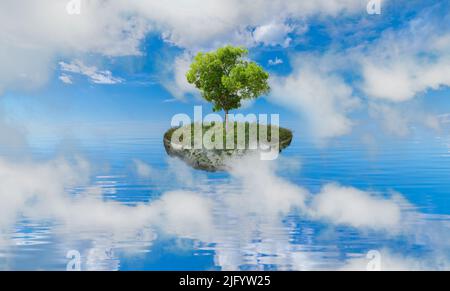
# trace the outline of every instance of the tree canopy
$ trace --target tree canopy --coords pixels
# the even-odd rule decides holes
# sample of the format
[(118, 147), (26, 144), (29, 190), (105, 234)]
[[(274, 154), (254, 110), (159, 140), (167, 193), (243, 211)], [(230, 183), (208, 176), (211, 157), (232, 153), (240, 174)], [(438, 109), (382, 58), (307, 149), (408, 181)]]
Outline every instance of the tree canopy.
[(214, 51), (206, 53), (201, 52), (196, 55), (186, 75), (188, 82), (196, 86), (201, 92), (202, 97), (213, 104), (213, 111), (225, 110), (226, 116), (230, 110), (241, 107), (241, 101), (247, 99), (255, 99), (264, 94), (267, 94), (270, 90), (268, 82), (269, 75), (261, 66), (244, 58), (248, 55), (248, 50), (241, 47), (225, 46)]

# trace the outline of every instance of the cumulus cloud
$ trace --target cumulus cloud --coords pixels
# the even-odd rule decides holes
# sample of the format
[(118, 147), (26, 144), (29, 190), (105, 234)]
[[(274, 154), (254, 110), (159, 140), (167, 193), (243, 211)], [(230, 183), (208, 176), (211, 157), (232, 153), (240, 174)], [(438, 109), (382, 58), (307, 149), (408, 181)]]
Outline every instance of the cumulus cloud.
[[(177, 9), (173, 9), (173, 3), (158, 3), (142, 1), (136, 4), (140, 14), (154, 23), (157, 30), (161, 31), (165, 40), (187, 50), (176, 58), (173, 64), (168, 66), (164, 69), (167, 76), (163, 78), (162, 83), (168, 91), (178, 99), (182, 99), (188, 94), (196, 94), (193, 86), (187, 83), (185, 75), (192, 59), (192, 53), (201, 50), (210, 50), (226, 44), (241, 45), (251, 47), (258, 45), (288, 47), (291, 41), (289, 34), (298, 34), (304, 31), (301, 25), (288, 23), (288, 19), (293, 19), (316, 15), (330, 15), (335, 16), (339, 13), (353, 13), (359, 10), (365, 11), (357, 1), (317, 1), (308, 4), (297, 1), (260, 1), (257, 5), (250, 1), (217, 1), (207, 4), (194, 1), (180, 2), (176, 4)], [(275, 60), (274, 66), (280, 64), (280, 60)]]
[(0, 33), (0, 62), (2, 66), (0, 73), (0, 89), (33, 89), (46, 83), (58, 58), (75, 54), (93, 53), (107, 56), (140, 55), (139, 46), (140, 42), (148, 30), (148, 25), (131, 13), (125, 18), (126, 10), (120, 2), (110, 1), (83, 1), (81, 15), (69, 15), (66, 10), (67, 1), (49, 0), (30, 3), (26, 1), (6, 1), (0, 2), (0, 25), (2, 29)]
[[(240, 215), (258, 214), (270, 220), (275, 220), (291, 213), (300, 212), (314, 219), (325, 220), (337, 225), (349, 225), (356, 228), (367, 228), (393, 231), (395, 227), (400, 225), (401, 207), (406, 201), (398, 194), (388, 198), (384, 198), (378, 194), (364, 191), (354, 188), (331, 184), (325, 185), (319, 193), (315, 194), (302, 187), (279, 176), (277, 171), (287, 169), (275, 163), (259, 160), (258, 156), (249, 156), (242, 159), (232, 161), (231, 178), (216, 186), (210, 186), (207, 182), (207, 176), (193, 176), (192, 170), (176, 159), (170, 159), (169, 173), (184, 187), (193, 187), (192, 191), (207, 195), (213, 193), (230, 211)], [(151, 173), (155, 171), (152, 167), (141, 161), (136, 161), (139, 173), (143, 174), (143, 177), (149, 177)], [(298, 165), (292, 165), (293, 168), (298, 170)]]
[(69, 76), (65, 74), (62, 74), (59, 78), (63, 83), (68, 84), (73, 84), (72, 78)]
[[(414, 114), (405, 103), (432, 90), (437, 90), (450, 86), (450, 65), (448, 25), (440, 25), (448, 22), (449, 15), (435, 12), (441, 7), (432, 5), (403, 26), (385, 30), (378, 38), (339, 50), (331, 49), (313, 56), (302, 53), (292, 54), (290, 60), (295, 69), (289, 76), (275, 76), (272, 81), (273, 91), (269, 99), (274, 102), (298, 111), (318, 137), (327, 138), (348, 134), (355, 124), (350, 115), (358, 103), (366, 107), (370, 117), (378, 120), (387, 132), (403, 137), (410, 133), (410, 127), (416, 124), (439, 130), (440, 125), (438, 119), (418, 108)], [(352, 93), (357, 91), (358, 99)]]
[(214, 235), (215, 231), (214, 229), (212, 209), (212, 201), (208, 198), (193, 192), (179, 191), (165, 193), (161, 198), (152, 205), (160, 214), (159, 227), (163, 228), (163, 231), (186, 238), (201, 239), (207, 239)]
[[(289, 31), (288, 26), (276, 25), (268, 30), (268, 23), (284, 23), (285, 19), (321, 14), (334, 16), (340, 13), (354, 13), (362, 8), (359, 0), (331, 1), (322, 0), (309, 3), (301, 1), (261, 1), (257, 3), (250, 1), (224, 0), (205, 3), (199, 0), (162, 2), (158, 1), (82, 1), (80, 14), (69, 14), (66, 9), (67, 1), (47, 0), (33, 3), (23, 0), (7, 0), (0, 3), (0, 61), (2, 65), (0, 72), (0, 90), (11, 88), (19, 89), (34, 88), (46, 83), (50, 75), (57, 57), (92, 53), (110, 57), (141, 54), (140, 45), (144, 37), (150, 32), (160, 33), (165, 40), (178, 46), (190, 50), (215, 47), (228, 43), (252, 46), (257, 42), (273, 44), (279, 42), (285, 44), (287, 40), (276, 39), (275, 31)], [(258, 41), (254, 41), (253, 32), (256, 28)], [(18, 18), (27, 20), (18, 23)]]
[(0, 190), (0, 198), (2, 202), (0, 205), (0, 211), (1, 215), (0, 222), (0, 228), (3, 226), (8, 226), (11, 222), (15, 220), (18, 214), (23, 211), (29, 201), (34, 197), (39, 197), (38, 201), (46, 200), (59, 194), (64, 192), (64, 187), (85, 184), (89, 174), (88, 173), (89, 169), (87, 164), (83, 160), (78, 160), (72, 167), (65, 161), (60, 161), (56, 160), (48, 163), (38, 164), (28, 163), (16, 164), (2, 158), (0, 161), (0, 171), (2, 179)]
[(189, 52), (185, 52), (175, 58), (173, 64), (165, 68), (162, 73), (161, 82), (164, 86), (175, 98), (179, 100), (184, 99), (187, 94), (198, 94), (198, 90), (192, 85), (188, 83), (186, 76), (193, 58)]
[[(278, 164), (260, 160), (256, 157), (250, 156), (243, 159), (233, 160), (233, 163), (230, 180), (215, 186), (201, 181), (207, 181), (207, 177), (197, 177), (195, 181), (198, 186), (191, 189), (208, 196), (213, 193), (215, 204), (205, 204), (214, 207), (226, 208), (227, 214), (239, 216), (244, 220), (255, 214), (261, 219), (272, 223), (277, 222), (281, 218), (291, 213), (301, 213), (311, 219), (325, 221), (334, 225), (346, 225), (360, 229), (371, 229), (395, 233), (404, 221), (405, 217), (402, 209), (409, 203), (399, 194), (392, 195), (389, 199), (382, 195), (336, 184), (326, 184), (319, 193), (312, 193), (305, 188), (277, 175), (279, 169)], [(193, 185), (189, 180), (177, 179), (181, 185), (192, 187)]]
[(436, 14), (432, 11), (425, 11), (423, 15), (410, 21), (406, 27), (399, 30), (389, 30), (383, 33), (380, 38), (368, 47), (361, 59), (363, 81), (362, 88), (367, 95), (373, 98), (396, 102), (407, 101), (428, 90), (436, 90), (446, 86), (450, 86), (450, 47), (448, 25), (440, 25), (449, 21), (449, 15), (430, 20), (430, 13)]
[(323, 218), (337, 224), (346, 224), (358, 228), (369, 227), (392, 229), (396, 227), (400, 224), (401, 214), (401, 208), (396, 198), (388, 199), (377, 197), (370, 193), (366, 192), (350, 187), (343, 187), (337, 184), (328, 184), (323, 187), (321, 191), (313, 198), (312, 207), (312, 215), (316, 217)]
[[(111, 71), (105, 70), (100, 70), (94, 66), (87, 66), (81, 60), (76, 60), (69, 63), (63, 62), (59, 63), (61, 71), (65, 73), (81, 74), (89, 78), (90, 81), (96, 84), (114, 84), (121, 83), (123, 80), (120, 78), (113, 77)], [(72, 84), (72, 79), (65, 74), (64, 74), (59, 78), (62, 82)]]
[(315, 194), (300, 186), (280, 177), (277, 173), (276, 164), (258, 160), (256, 157), (249, 157), (233, 162), (232, 175), (241, 186), (239, 195), (235, 196), (236, 203), (240, 208), (253, 213), (257, 212), (265, 215), (276, 214), (286, 214), (290, 212), (300, 211), (312, 219), (323, 220), (336, 225), (348, 225), (360, 229), (368, 229), (383, 230), (394, 232), (401, 225), (403, 216), (402, 209), (407, 203), (400, 194), (395, 194), (388, 198), (382, 196), (378, 193), (373, 193), (333, 183), (324, 185), (320, 192)]
[(353, 89), (345, 82), (341, 76), (330, 71), (329, 58), (316, 58), (313, 56), (299, 56), (294, 62), (296, 69), (292, 74), (286, 77), (274, 77), (271, 81), (272, 92), (269, 98), (270, 101), (287, 106), (296, 111), (307, 121), (312, 130), (312, 134), (319, 138), (324, 139), (330, 138), (350, 133), (353, 123), (347, 114), (358, 106), (359, 101), (353, 94)]
[(357, 0), (331, 1), (322, 0), (313, 2), (295, 1), (285, 1), (281, 0), (273, 1), (265, 0), (256, 2), (248, 0), (241, 1), (237, 0), (223, 0), (206, 3), (199, 0), (191, 1), (160, 2), (148, 1), (133, 1), (131, 5), (141, 14), (152, 21), (163, 34), (167, 40), (181, 47), (193, 49), (198, 48), (210, 48), (229, 43), (244, 45), (250, 45), (260, 42), (271, 45), (280, 44), (286, 44), (288, 34), (291, 30), (290, 26), (285, 24), (285, 20), (292, 18), (300, 18), (315, 15), (327, 15), (336, 16), (342, 13), (349, 14), (364, 11), (365, 7)]
[(263, 213), (268, 216), (275, 215), (285, 215), (292, 211), (305, 208), (305, 199), (307, 198), (308, 192), (304, 189), (279, 177), (275, 173), (276, 171), (275, 164), (259, 160), (259, 157), (254, 156), (250, 156), (242, 159), (232, 161), (232, 174), (237, 183), (241, 186), (238, 193), (229, 196), (229, 202), (234, 203), (236, 207), (252, 213)]
[[(157, 228), (161, 226), (167, 227), (167, 231), (176, 234), (186, 234), (185, 230), (190, 230), (192, 235), (201, 237), (206, 223), (210, 220), (210, 216), (207, 197), (202, 197), (195, 193), (181, 191), (168, 193), (152, 203), (143, 203), (133, 207), (114, 201), (103, 201), (103, 188), (91, 185), (90, 180), (91, 176), (89, 163), (77, 157), (73, 162), (66, 159), (57, 159), (46, 162), (12, 162), (4, 159), (0, 160), (0, 174), (2, 181), (0, 188), (0, 227), (2, 239), (5, 243), (10, 229), (19, 217), (25, 217), (37, 221), (45, 219), (52, 219), (67, 228), (73, 230), (83, 230), (87, 232), (103, 231), (113, 234), (119, 240), (136, 236), (136, 233), (149, 226)], [(199, 231), (186, 228), (188, 223), (199, 227)], [(82, 189), (77, 193), (70, 194), (69, 190), (78, 187)], [(184, 201), (182, 206), (177, 202)], [(180, 226), (181, 221), (186, 224)]]
[(287, 48), (292, 40), (288, 35), (294, 31), (294, 27), (284, 23), (274, 22), (268, 24), (259, 26), (254, 30), (253, 35), (254, 39), (257, 43), (261, 43), (268, 46), (273, 46), (280, 45)]
[(407, 101), (413, 98), (418, 94), (430, 89), (436, 90), (444, 86), (450, 86), (450, 78), (448, 77), (450, 73), (450, 62), (447, 56), (439, 61), (431, 61), (421, 60), (415, 57), (401, 57), (396, 60), (374, 60), (363, 63), (363, 70), (364, 82), (363, 89), (371, 97), (397, 102)]

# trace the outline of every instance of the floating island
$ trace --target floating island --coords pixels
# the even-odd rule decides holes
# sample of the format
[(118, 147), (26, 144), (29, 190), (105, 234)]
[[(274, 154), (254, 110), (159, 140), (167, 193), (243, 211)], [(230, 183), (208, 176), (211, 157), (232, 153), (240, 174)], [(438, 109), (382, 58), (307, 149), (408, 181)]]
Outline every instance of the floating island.
[[(226, 131), (227, 126), (223, 125), (223, 140), (222, 147), (208, 148), (204, 146), (194, 147), (194, 129), (202, 127), (202, 137), (209, 133), (212, 142), (216, 143), (214, 131), (214, 123), (206, 125), (202, 124), (195, 126), (192, 124), (181, 127), (173, 127), (166, 132), (163, 139), (165, 150), (169, 156), (179, 158), (193, 168), (210, 172), (223, 171), (229, 170), (228, 161), (234, 158), (242, 157), (262, 150), (257, 147), (249, 141), (250, 129), (252, 125), (256, 128), (256, 133), (258, 144), (260, 144), (260, 133), (264, 133), (261, 136), (261, 143), (263, 142), (270, 147), (277, 146), (279, 153), (291, 144), (293, 136), (292, 131), (288, 129), (272, 125), (265, 125), (245, 123), (234, 123), (234, 130), (230, 128), (233, 126), (229, 124)], [(245, 129), (245, 140), (241, 137), (239, 145), (238, 132), (242, 136), (242, 129)], [(276, 132), (277, 129), (279, 133), (277, 137), (272, 138), (272, 132)], [(184, 140), (185, 136), (189, 137), (190, 132), (190, 139)], [(231, 140), (227, 145), (227, 137)], [(234, 146), (230, 150), (230, 146), (234, 142)], [(175, 132), (177, 136), (173, 137)]]

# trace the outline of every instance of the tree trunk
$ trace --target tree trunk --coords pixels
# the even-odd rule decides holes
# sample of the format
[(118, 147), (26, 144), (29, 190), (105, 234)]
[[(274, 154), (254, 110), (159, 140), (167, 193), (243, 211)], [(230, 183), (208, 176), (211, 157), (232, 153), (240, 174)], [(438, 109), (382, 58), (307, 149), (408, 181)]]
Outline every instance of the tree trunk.
[(228, 110), (225, 110), (225, 119), (226, 127), (226, 131), (228, 131)]

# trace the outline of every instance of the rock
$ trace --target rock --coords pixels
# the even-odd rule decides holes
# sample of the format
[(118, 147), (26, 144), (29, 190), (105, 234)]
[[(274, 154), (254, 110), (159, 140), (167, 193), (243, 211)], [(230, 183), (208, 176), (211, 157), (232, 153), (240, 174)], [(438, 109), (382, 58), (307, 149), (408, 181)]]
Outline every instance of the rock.
[[(212, 172), (229, 170), (227, 161), (234, 158), (238, 158), (257, 151), (253, 149), (236, 149), (232, 150), (218, 149), (188, 149), (177, 143), (171, 143), (171, 136), (174, 130), (173, 128), (166, 132), (163, 139), (165, 150), (169, 156), (176, 157), (180, 159), (192, 167), (196, 169)], [(292, 138), (292, 132), (286, 129), (280, 128), (280, 130), (284, 130), (283, 135), (280, 135), (279, 150), (280, 152), (291, 144)]]

